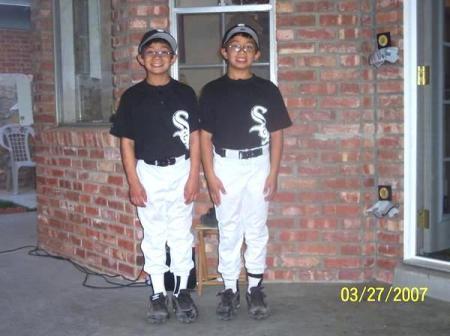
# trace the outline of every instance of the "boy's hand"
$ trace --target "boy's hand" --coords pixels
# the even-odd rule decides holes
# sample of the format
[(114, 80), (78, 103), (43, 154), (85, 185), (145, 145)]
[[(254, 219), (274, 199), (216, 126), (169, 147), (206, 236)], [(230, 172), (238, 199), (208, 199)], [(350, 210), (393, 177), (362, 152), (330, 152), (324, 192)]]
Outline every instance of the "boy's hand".
[(137, 183), (129, 186), (129, 194), (131, 202), (133, 205), (141, 207), (145, 207), (147, 201), (147, 197), (146, 192), (144, 188), (140, 183)]
[(196, 176), (189, 176), (189, 177), (185, 185), (184, 192), (184, 194), (185, 204), (189, 204), (196, 200), (199, 192), (199, 179), (198, 175)]
[(219, 206), (221, 202), (221, 193), (226, 194), (226, 191), (221, 180), (215, 175), (209, 179), (207, 179), (209, 189), (211, 197), (212, 200), (215, 205)]
[(264, 187), (264, 193), (266, 202), (267, 201), (271, 201), (274, 197), (277, 191), (277, 175), (275, 175), (269, 174), (269, 175), (266, 179)]

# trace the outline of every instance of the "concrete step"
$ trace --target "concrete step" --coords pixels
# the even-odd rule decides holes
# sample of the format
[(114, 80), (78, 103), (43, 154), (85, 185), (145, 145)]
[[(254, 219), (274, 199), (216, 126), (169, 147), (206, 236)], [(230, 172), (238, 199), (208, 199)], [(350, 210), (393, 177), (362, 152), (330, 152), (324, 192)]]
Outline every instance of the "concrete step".
[(450, 273), (448, 272), (430, 269), (418, 266), (404, 264), (400, 264), (395, 270), (393, 284), (393, 286), (404, 287), (427, 287), (428, 289), (427, 296), (443, 301), (450, 302)]

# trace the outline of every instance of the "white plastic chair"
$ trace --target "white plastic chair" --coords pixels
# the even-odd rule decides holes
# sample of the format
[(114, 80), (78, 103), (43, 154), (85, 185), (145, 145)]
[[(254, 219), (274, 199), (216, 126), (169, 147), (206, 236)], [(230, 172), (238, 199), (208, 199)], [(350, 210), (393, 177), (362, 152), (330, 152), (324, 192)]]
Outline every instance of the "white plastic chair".
[(35, 167), (36, 165), (31, 158), (29, 146), (29, 135), (34, 136), (35, 134), (33, 128), (30, 126), (22, 126), (18, 124), (8, 124), (0, 128), (0, 145), (9, 151), (10, 155), (10, 161), (13, 190), (14, 195), (18, 193), (18, 189), (19, 169), (22, 167)]

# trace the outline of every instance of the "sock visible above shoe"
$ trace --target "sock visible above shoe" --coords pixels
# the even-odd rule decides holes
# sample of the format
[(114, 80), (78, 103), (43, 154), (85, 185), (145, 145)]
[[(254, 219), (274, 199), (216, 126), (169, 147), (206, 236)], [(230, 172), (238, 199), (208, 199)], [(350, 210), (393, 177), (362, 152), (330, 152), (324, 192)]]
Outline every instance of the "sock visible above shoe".
[(261, 274), (247, 273), (248, 285), (248, 293), (251, 293), (251, 288), (259, 286), (262, 286), (263, 274)]
[(228, 280), (230, 279), (224, 279), (224, 282), (225, 290), (231, 289), (233, 293), (236, 293), (238, 291), (239, 285), (238, 280), (234, 279)]

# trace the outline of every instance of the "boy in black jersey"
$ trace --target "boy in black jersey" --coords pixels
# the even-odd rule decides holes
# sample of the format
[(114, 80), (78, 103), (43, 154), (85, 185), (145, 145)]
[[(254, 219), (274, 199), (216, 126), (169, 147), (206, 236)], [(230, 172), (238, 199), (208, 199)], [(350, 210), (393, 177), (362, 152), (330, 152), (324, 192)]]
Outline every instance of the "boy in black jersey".
[(240, 297), (237, 281), (239, 277), (241, 266), (240, 252), (244, 238), (246, 243), (245, 262), (249, 284), (246, 295), (250, 318), (263, 319), (270, 315), (262, 285), (268, 237), (267, 221), (268, 209), (268, 201), (272, 199), (277, 189), (277, 180), (282, 152), (283, 136), (283, 129), (291, 125), (290, 119), (278, 88), (269, 81), (255, 76), (251, 69), (252, 65), (260, 56), (258, 35), (251, 26), (240, 24), (232, 27), (224, 34), (221, 51), (222, 56), (228, 63), (227, 74), (209, 83), (203, 88), (200, 100), (201, 122), (201, 146), (203, 166), (211, 197), (215, 205), (220, 237), (219, 248), (219, 270), (224, 280), (225, 289), (220, 293), (220, 301), (216, 311), (219, 318), (225, 320), (231, 319), (239, 306)]
[(191, 231), (193, 202), (196, 198), (199, 188), (199, 177), (200, 155), (198, 123), (198, 107), (195, 93), (191, 88), (171, 78), (169, 74), (170, 67), (176, 60), (176, 41), (168, 32), (161, 30), (151, 30), (144, 35), (139, 45), (137, 60), (146, 69), (146, 79), (126, 90), (121, 99), (111, 133), (119, 138), (123, 165), (129, 186), (130, 201), (137, 206), (138, 216), (143, 227), (143, 238), (141, 246), (144, 256), (144, 271), (150, 275), (154, 294), (150, 297), (148, 316), (151, 322), (162, 323), (168, 318), (166, 289), (164, 283), (164, 273), (168, 271), (166, 264), (166, 242), (170, 249), (171, 262), (170, 269), (175, 275), (175, 287), (172, 299), (172, 304), (178, 320), (187, 323), (195, 321), (198, 315), (198, 311), (187, 289), (188, 277), (193, 266), (192, 255), (193, 237)]

